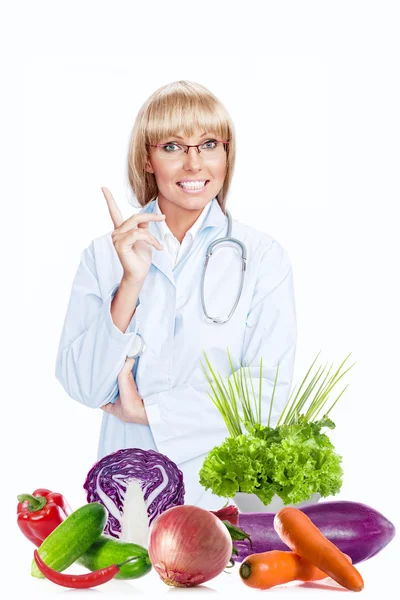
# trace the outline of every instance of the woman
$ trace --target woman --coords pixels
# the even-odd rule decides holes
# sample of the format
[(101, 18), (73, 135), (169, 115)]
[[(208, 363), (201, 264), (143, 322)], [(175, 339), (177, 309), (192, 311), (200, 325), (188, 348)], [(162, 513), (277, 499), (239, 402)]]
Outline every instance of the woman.
[[(92, 408), (100, 408), (104, 411), (97, 459), (121, 448), (132, 447), (156, 450), (172, 459), (183, 472), (185, 487), (185, 502), (213, 510), (223, 507), (225, 500), (204, 489), (198, 481), (198, 473), (208, 452), (228, 435), (223, 419), (210, 398), (211, 389), (203, 370), (206, 365), (204, 351), (215, 372), (232, 379), (228, 349), (235, 372), (243, 365), (249, 365), (254, 387), (258, 391), (260, 360), (262, 356), (263, 423), (267, 422), (271, 395), (278, 362), (279, 376), (272, 413), (273, 425), (288, 398), (293, 374), (296, 340), (296, 323), (291, 264), (284, 249), (266, 233), (233, 220), (231, 236), (245, 245), (247, 258), (241, 295), (233, 314), (226, 320), (237, 298), (242, 276), (242, 257), (238, 246), (229, 241), (217, 246), (207, 268), (204, 284), (204, 311), (200, 287), (209, 243), (227, 235), (226, 200), (233, 172), (235, 156), (235, 134), (229, 115), (218, 99), (202, 85), (186, 81), (177, 81), (158, 89), (140, 109), (132, 131), (128, 159), (129, 182), (142, 210), (124, 221), (109, 190), (103, 189), (115, 230), (94, 240), (83, 252), (73, 284), (57, 357), (56, 376), (72, 398)], [(127, 358), (134, 340), (145, 342), (145, 351), (135, 360)], [(217, 323), (205, 314), (222, 319)]]

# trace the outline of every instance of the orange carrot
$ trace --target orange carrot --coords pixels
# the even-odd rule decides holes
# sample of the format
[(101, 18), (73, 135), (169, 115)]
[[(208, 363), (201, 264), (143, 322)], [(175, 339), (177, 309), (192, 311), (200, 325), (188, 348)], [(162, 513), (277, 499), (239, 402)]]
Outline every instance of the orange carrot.
[(268, 589), (274, 586), (284, 584), (295, 580), (304, 581), (316, 581), (327, 577), (327, 574), (293, 552), (287, 551), (272, 550), (262, 553), (258, 553), (250, 555), (241, 563), (239, 570), (239, 574), (242, 580), (247, 586), (258, 589)]
[(274, 516), (274, 528), (281, 539), (291, 550), (317, 567), (345, 588), (354, 591), (361, 591), (365, 585), (359, 571), (348, 561), (345, 555), (333, 543), (329, 541), (313, 523), (305, 513), (294, 507), (285, 507)]

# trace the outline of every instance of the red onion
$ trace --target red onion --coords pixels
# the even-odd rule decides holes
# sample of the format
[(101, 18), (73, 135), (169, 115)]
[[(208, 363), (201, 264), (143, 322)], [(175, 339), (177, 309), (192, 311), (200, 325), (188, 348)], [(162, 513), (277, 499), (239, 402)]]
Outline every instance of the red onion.
[(154, 520), (150, 528), (149, 534), (148, 553), (153, 566), (163, 581), (169, 585), (179, 587), (190, 587), (206, 582), (220, 574), (228, 564), (232, 554), (232, 540), (228, 530), (224, 523), (209, 511), (193, 505), (182, 505), (167, 509)]

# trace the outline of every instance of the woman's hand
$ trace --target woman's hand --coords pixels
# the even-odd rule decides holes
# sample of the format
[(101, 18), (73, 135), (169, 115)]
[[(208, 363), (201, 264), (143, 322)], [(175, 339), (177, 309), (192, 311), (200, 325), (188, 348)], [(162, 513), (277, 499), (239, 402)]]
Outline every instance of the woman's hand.
[(135, 359), (127, 357), (124, 365), (118, 376), (119, 395), (115, 403), (109, 403), (99, 408), (106, 412), (114, 416), (127, 423), (148, 424), (148, 420), (143, 401), (137, 389), (135, 381), (132, 373), (132, 369)]
[(159, 250), (163, 250), (162, 244), (149, 232), (148, 227), (149, 221), (161, 221), (165, 219), (165, 215), (161, 214), (145, 213), (139, 213), (133, 215), (124, 221), (121, 213), (110, 191), (106, 187), (101, 187), (102, 191), (105, 197), (114, 227), (112, 234), (112, 241), (124, 271), (123, 277), (128, 281), (138, 283), (143, 283), (150, 268), (152, 256), (152, 246)]

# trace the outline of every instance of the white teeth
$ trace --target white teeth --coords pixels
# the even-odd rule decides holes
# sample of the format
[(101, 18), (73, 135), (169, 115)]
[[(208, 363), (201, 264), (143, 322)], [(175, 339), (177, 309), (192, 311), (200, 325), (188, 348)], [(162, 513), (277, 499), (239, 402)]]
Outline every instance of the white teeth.
[(200, 189), (205, 186), (206, 182), (179, 182), (178, 185), (180, 185), (182, 187), (189, 189)]

